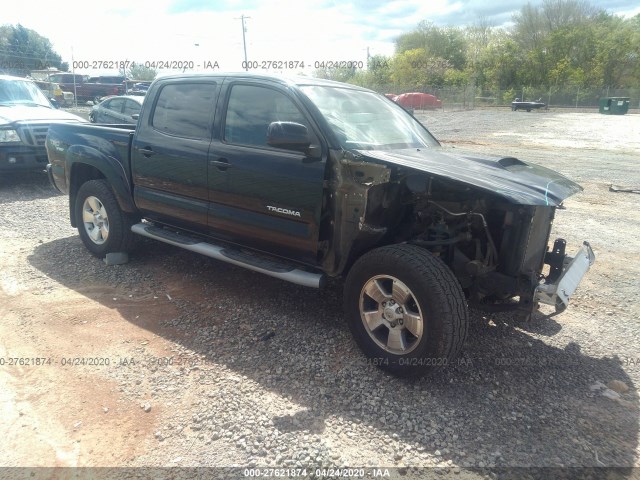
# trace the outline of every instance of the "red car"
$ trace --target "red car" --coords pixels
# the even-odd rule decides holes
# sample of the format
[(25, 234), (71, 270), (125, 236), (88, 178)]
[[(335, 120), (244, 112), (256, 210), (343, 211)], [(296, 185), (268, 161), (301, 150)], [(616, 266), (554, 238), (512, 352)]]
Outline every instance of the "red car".
[(397, 96), (394, 101), (406, 108), (419, 109), (433, 109), (442, 108), (442, 101), (433, 95), (424, 93), (417, 93), (405, 93)]

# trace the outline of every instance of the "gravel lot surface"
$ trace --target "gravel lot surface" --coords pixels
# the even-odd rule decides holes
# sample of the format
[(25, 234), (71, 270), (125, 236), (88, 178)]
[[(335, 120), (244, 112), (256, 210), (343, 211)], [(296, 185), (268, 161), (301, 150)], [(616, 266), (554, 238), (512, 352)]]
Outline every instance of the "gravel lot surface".
[[(550, 319), (539, 314), (527, 322), (511, 314), (472, 312), (469, 338), (460, 361), (425, 379), (396, 379), (368, 364), (351, 338), (342, 315), (341, 283), (333, 281), (325, 291), (306, 289), (148, 240), (126, 265), (108, 266), (88, 253), (69, 224), (67, 198), (54, 192), (43, 174), (0, 177), (0, 359), (0, 436), (4, 445), (0, 466), (228, 466), (329, 467), (386, 467), (407, 477), (445, 474), (461, 478), (485, 478), (485, 473), (472, 467), (638, 467), (638, 385), (640, 373), (640, 194), (609, 192), (610, 184), (639, 188), (640, 115), (612, 116), (584, 113), (480, 111), (417, 114), (447, 148), (517, 157), (555, 169), (584, 185), (585, 191), (567, 200), (557, 215), (551, 238), (565, 237), (570, 252), (589, 239), (598, 259), (581, 284), (567, 311)], [(12, 357), (51, 359), (42, 365), (8, 365)], [(89, 357), (94, 364), (69, 366), (67, 359)], [(624, 470), (616, 478), (635, 478), (635, 471)], [(414, 469), (427, 466), (442, 467), (437, 470)]]

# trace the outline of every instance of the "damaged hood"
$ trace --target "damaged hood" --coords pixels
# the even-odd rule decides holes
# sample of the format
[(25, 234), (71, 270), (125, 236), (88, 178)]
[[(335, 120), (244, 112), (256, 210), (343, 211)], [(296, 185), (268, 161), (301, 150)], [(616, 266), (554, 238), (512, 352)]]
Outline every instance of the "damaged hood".
[(493, 157), (462, 155), (446, 152), (438, 148), (412, 149), (395, 150), (356, 150), (359, 156), (413, 169), (443, 178), (460, 182), (492, 192), (516, 204), (558, 206), (568, 197), (582, 190), (581, 186), (556, 172), (547, 168), (523, 162), (513, 157)]

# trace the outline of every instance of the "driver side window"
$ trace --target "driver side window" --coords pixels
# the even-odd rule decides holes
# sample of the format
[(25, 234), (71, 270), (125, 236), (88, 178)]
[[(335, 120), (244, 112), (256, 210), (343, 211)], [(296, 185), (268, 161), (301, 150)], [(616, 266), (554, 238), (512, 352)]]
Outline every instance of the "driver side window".
[(228, 103), (225, 121), (224, 139), (227, 143), (272, 148), (267, 143), (267, 129), (272, 122), (281, 121), (300, 123), (309, 128), (308, 122), (293, 102), (283, 94), (271, 88), (247, 85), (236, 85), (232, 87)]

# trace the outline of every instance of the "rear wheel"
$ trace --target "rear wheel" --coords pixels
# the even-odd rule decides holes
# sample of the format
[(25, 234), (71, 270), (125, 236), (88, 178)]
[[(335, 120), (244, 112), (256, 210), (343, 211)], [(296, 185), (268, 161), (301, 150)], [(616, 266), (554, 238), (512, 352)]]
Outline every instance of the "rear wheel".
[(374, 250), (366, 254), (355, 263), (346, 279), (344, 300), (347, 319), (355, 340), (372, 363), (395, 374), (406, 376), (426, 374), (435, 368), (450, 365), (459, 354), (466, 338), (468, 323), (468, 314), (465, 297), (457, 280), (451, 271), (441, 260), (422, 248), (409, 245), (392, 245)]
[(122, 211), (108, 183), (104, 180), (92, 180), (83, 184), (78, 191), (76, 198), (75, 209), (76, 224), (81, 238), (87, 249), (96, 256), (103, 258), (107, 253), (124, 252), (130, 251), (135, 247), (136, 235), (131, 232), (131, 227), (138, 219), (134, 216)]

